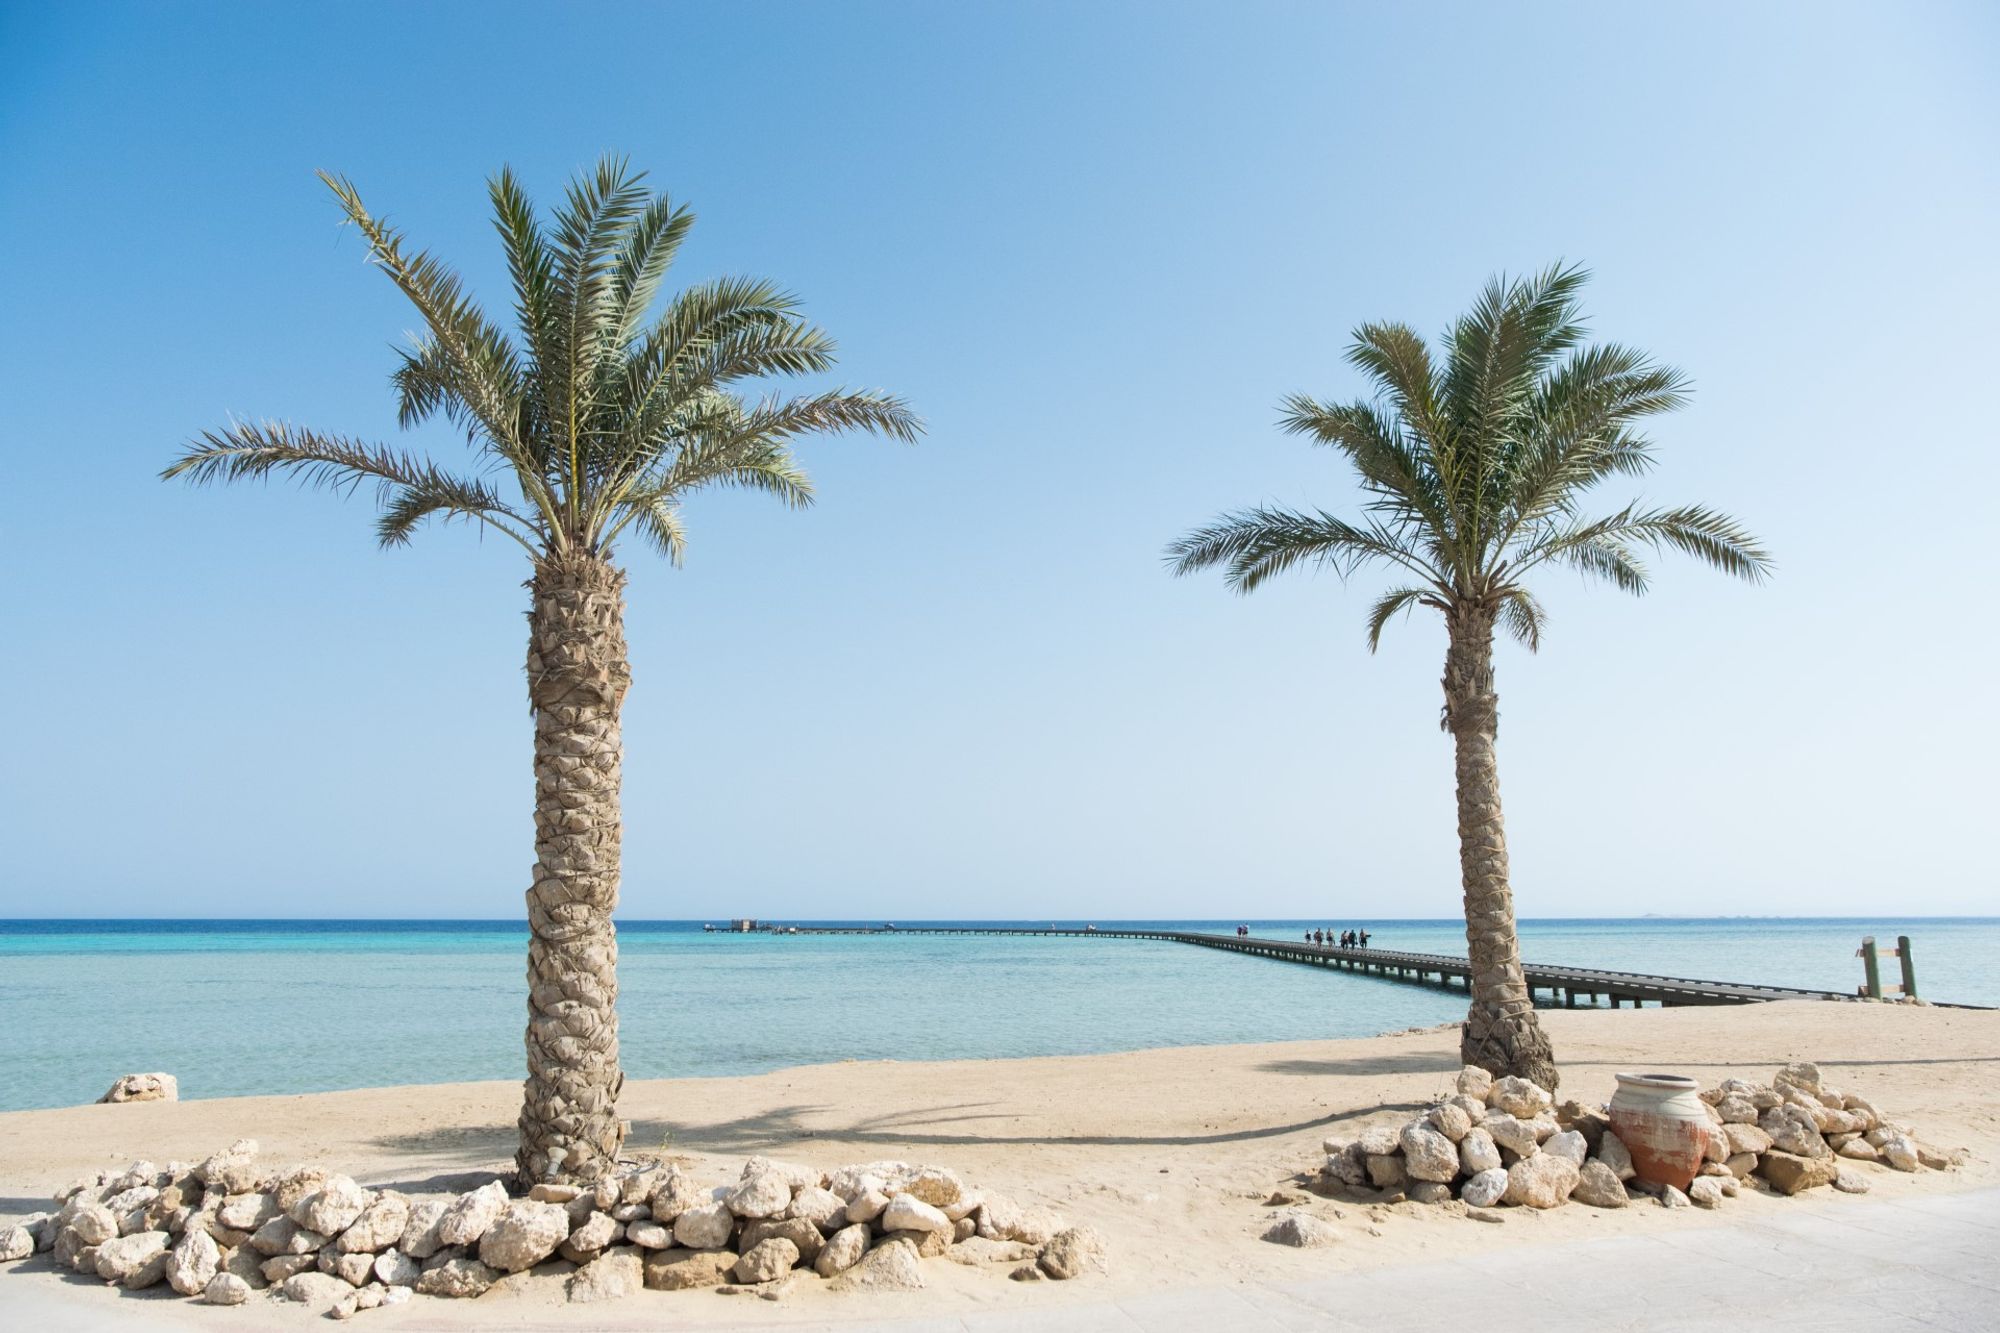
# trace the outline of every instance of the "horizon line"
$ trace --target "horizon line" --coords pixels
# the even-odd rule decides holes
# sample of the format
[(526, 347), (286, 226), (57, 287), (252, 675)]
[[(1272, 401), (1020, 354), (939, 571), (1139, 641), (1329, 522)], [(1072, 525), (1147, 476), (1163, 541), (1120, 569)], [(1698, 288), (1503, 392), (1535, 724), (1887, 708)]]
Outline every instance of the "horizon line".
[[(432, 916), (327, 916), (0, 916), (0, 925), (33, 924), (164, 923), (323, 924), (476, 924), (526, 927), (526, 917)], [(1902, 921), (2000, 921), (2000, 915), (1968, 913), (1916, 913), (1868, 915), (1712, 914), (1680, 915), (1643, 913), (1620, 915), (1519, 916), (1518, 922), (1581, 921), (1808, 921), (1839, 922)], [(1232, 920), (1251, 923), (1321, 922), (1346, 919), (1348, 914), (1323, 914), (1312, 916), (1130, 916), (1024, 917), (946, 916), (905, 918), (906, 924), (975, 924), (988, 922), (1013, 925), (1042, 921), (1067, 922), (1196, 922)], [(614, 924), (629, 925), (718, 923), (752, 919), (760, 925), (864, 925), (888, 918), (831, 917), (741, 918), (726, 916), (716, 917), (614, 918)], [(1368, 922), (1464, 924), (1460, 915), (1429, 917), (1365, 917)]]

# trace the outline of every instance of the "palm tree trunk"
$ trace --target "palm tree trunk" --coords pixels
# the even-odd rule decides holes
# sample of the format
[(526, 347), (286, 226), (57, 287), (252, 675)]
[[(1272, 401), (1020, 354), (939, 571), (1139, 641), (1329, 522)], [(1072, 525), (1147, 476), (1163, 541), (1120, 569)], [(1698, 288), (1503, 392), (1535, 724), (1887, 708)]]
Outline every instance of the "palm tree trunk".
[(616, 1009), (617, 947), (613, 922), (620, 874), (622, 746), (618, 714), (630, 680), (623, 626), (623, 573), (594, 556), (550, 555), (538, 561), (528, 586), (532, 597), (527, 673), (531, 709), (535, 719), (536, 865), (527, 903), (529, 921), (527, 1066), (517, 1163), (522, 1185), (545, 1181), (591, 1182), (615, 1163), (626, 1132), (615, 1105), (622, 1087)]
[(1511, 889), (1496, 760), (1497, 701), (1492, 672), (1493, 612), (1483, 607), (1459, 605), (1448, 616), (1450, 640), (1443, 683), (1446, 700), (1445, 723), (1455, 738), (1458, 823), (1472, 1001), (1461, 1039), (1461, 1060), (1499, 1075), (1524, 1076), (1552, 1092), (1559, 1083), (1551, 1046), (1538, 1022), (1522, 970)]

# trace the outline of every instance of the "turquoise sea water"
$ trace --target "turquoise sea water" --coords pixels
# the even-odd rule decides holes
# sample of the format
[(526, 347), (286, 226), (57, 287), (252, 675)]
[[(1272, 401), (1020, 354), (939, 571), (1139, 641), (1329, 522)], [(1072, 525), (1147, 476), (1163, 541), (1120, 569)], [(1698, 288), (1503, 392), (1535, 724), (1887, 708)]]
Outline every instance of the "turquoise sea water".
[[(1464, 1012), (1460, 995), (1169, 943), (1112, 939), (920, 936), (790, 936), (703, 934), (700, 922), (621, 922), (621, 1038), (630, 1077), (727, 1075), (850, 1058), (919, 1060), (1088, 1053), (1163, 1046), (1357, 1036), (1454, 1020)], [(526, 928), (513, 922), (0, 921), (0, 1111), (90, 1102), (123, 1072), (167, 1070), (189, 1098), (520, 1077)], [(2000, 1006), (2000, 918), (1839, 920), (1526, 920), (1520, 930), (1527, 960), (1848, 991), (1860, 982), (1859, 938), (1913, 936), (1922, 992), (1929, 999)], [(1367, 921), (1377, 947), (1462, 955), (1462, 925), (1453, 921)], [(1318, 922), (1251, 921), (1255, 933), (1294, 939)], [(1096, 924), (1231, 931), (1236, 922), (1100, 922)]]

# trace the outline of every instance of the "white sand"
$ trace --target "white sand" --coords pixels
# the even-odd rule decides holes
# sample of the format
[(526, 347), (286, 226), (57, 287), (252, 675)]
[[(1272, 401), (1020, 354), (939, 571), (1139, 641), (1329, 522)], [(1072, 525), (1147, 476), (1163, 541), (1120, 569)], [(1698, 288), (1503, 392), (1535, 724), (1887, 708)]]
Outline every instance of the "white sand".
[[(1860, 1093), (1936, 1145), (1971, 1152), (1962, 1170), (1907, 1176), (1867, 1167), (1875, 1192), (1862, 1198), (1821, 1190), (1791, 1201), (1747, 1193), (1715, 1214), (1643, 1205), (1612, 1213), (1576, 1205), (1543, 1215), (1510, 1209), (1505, 1226), (1447, 1217), (1421, 1207), (1314, 1199), (1310, 1206), (1345, 1232), (1341, 1245), (1296, 1252), (1257, 1239), (1275, 1212), (1264, 1198), (1319, 1162), (1318, 1143), (1376, 1119), (1399, 1120), (1449, 1088), (1457, 1068), (1455, 1032), (1007, 1061), (838, 1063), (739, 1078), (628, 1083), (622, 1107), (634, 1123), (631, 1149), (679, 1154), (719, 1183), (754, 1152), (830, 1166), (891, 1156), (949, 1166), (972, 1183), (1052, 1206), (1107, 1237), (1111, 1274), (1070, 1283), (1018, 1283), (940, 1260), (925, 1261), (926, 1292), (868, 1297), (830, 1295), (813, 1285), (777, 1304), (704, 1292), (644, 1293), (615, 1307), (561, 1313), (562, 1282), (540, 1277), (469, 1303), (425, 1299), (361, 1316), (372, 1327), (645, 1327), (667, 1318), (705, 1323), (798, 1322), (1046, 1309), (1148, 1292), (1322, 1278), (1353, 1270), (1491, 1252), (1505, 1247), (1709, 1227), (1769, 1210), (1862, 1211), (1886, 1199), (1970, 1189), (2000, 1180), (2000, 1013), (1795, 1002), (1732, 1008), (1544, 1013), (1565, 1074), (1561, 1095), (1602, 1102), (1613, 1090), (1613, 1072), (1633, 1068), (1763, 1080), (1788, 1060), (1818, 1060), (1828, 1083)], [(509, 1167), (519, 1088), (507, 1082), (22, 1112), (0, 1115), (0, 1218), (51, 1207), (48, 1192), (69, 1179), (139, 1157), (196, 1159), (241, 1136), (258, 1138), (268, 1163), (324, 1162), (371, 1184), (421, 1192), (468, 1188)], [(164, 1293), (124, 1294), (34, 1265), (0, 1269), (0, 1307), (112, 1316), (143, 1309), (150, 1323), (251, 1327), (304, 1321), (306, 1311), (256, 1302), (248, 1311), (209, 1311)]]

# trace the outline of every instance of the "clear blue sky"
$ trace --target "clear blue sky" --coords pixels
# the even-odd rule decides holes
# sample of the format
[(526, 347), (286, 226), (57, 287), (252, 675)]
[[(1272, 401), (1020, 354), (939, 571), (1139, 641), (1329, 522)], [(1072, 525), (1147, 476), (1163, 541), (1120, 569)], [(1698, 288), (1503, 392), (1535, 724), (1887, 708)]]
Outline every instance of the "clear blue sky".
[[(516, 915), (532, 857), (520, 551), (455, 527), (379, 552), (367, 500), (266, 488), (193, 491), (155, 479), (189, 434), (244, 414), (393, 439), (390, 348), (414, 322), (311, 173), (334, 168), (501, 307), (506, 293), (482, 183), (510, 162), (545, 200), (604, 149), (621, 150), (700, 213), (680, 277), (749, 272), (788, 284), (842, 341), (842, 380), (906, 393), (931, 426), (920, 448), (841, 440), (809, 449), (822, 501), (802, 515), (744, 496), (698, 501), (686, 570), (632, 550), (626, 916), (1450, 915), (1458, 906), (1448, 741), (1437, 729), (1442, 629), (1419, 618), (1364, 652), (1368, 584), (1301, 575), (1246, 599), (1162, 572), (1162, 545), (1219, 509), (1257, 501), (1350, 505), (1340, 466), (1273, 428), (1280, 395), (1358, 393), (1340, 352), (1356, 322), (1398, 317), (1434, 333), (1494, 271), (1585, 261), (1595, 328), (1687, 369), (1696, 401), (1656, 430), (1665, 465), (1633, 493), (1728, 508), (1768, 538), (1782, 569), (1762, 590), (1668, 559), (1644, 601), (1554, 577), (1544, 652), (1501, 649), (1503, 782), (1522, 914), (1992, 912), (1996, 624), (1994, 368), (2000, 361), (2000, 9), (1955, 5), (435, 5), (8, 5), (0, 9), (0, 347), (6, 460), (0, 915)], [(403, 441), (456, 459), (465, 446), (442, 428)]]

